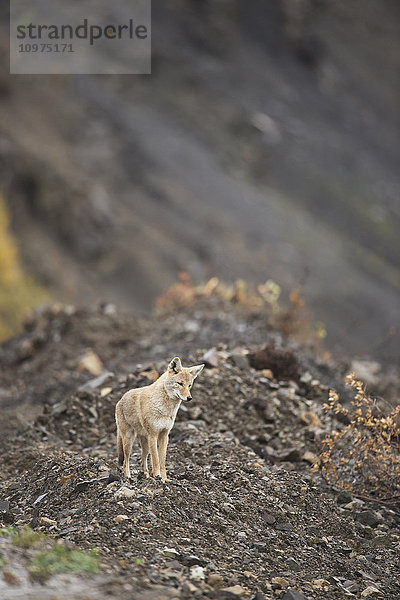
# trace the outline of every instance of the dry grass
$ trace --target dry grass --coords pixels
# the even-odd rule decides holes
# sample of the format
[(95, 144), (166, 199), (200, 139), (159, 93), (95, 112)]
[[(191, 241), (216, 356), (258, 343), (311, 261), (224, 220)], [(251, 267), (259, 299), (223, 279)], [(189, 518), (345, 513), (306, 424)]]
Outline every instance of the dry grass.
[(195, 285), (187, 273), (181, 272), (178, 281), (156, 300), (156, 310), (162, 313), (171, 313), (191, 305), (198, 299), (211, 296), (215, 296), (224, 300), (251, 310), (264, 312), (267, 320), (273, 328), (281, 332), (286, 336), (295, 338), (300, 342), (312, 344), (319, 352), (322, 339), (326, 337), (326, 332), (324, 324), (320, 322), (316, 323), (313, 322), (301, 296), (301, 291), (299, 287), (293, 288), (290, 293), (287, 302), (282, 302), (282, 291), (280, 286), (271, 279), (257, 286), (252, 285), (240, 279), (231, 284), (221, 282), (216, 276), (203, 284)]

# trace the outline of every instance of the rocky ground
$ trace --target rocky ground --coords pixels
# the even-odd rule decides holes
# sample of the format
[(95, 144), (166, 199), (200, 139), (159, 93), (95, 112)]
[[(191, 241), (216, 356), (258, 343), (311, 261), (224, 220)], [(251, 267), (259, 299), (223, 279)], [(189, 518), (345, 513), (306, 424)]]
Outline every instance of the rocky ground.
[[(44, 545), (53, 540), (81, 550), (98, 549), (99, 574), (57, 575), (44, 580), (32, 580), (27, 570), (37, 549), (14, 546), (9, 536), (0, 537), (0, 596), (8, 599), (115, 598), (174, 599), (205, 598), (220, 600), (277, 598), (285, 600), (400, 597), (399, 574), (400, 518), (397, 505), (357, 498), (329, 487), (317, 474), (310, 472), (325, 433), (341, 425), (322, 410), (330, 386), (342, 392), (343, 376), (349, 365), (322, 362), (309, 350), (288, 342), (268, 325), (267, 315), (211, 297), (199, 299), (186, 309), (145, 320), (119, 314), (110, 304), (91, 311), (58, 305), (37, 312), (28, 317), (24, 333), (3, 345), (0, 356), (2, 420), (1, 427), (0, 515), (4, 526), (28, 526), (46, 534)], [(137, 447), (131, 458), (133, 477), (129, 482), (122, 477), (116, 462), (114, 406), (126, 389), (147, 384), (166, 368), (167, 360), (178, 353), (186, 365), (205, 361), (207, 366), (195, 384), (193, 404), (181, 407), (171, 438), (168, 455), (169, 483), (144, 480), (139, 471)]]

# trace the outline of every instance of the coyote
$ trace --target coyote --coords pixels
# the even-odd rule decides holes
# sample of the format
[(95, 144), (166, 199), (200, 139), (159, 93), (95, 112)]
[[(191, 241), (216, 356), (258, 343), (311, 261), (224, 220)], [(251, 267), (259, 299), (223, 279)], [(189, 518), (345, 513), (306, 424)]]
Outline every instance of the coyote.
[(149, 478), (149, 471), (147, 465), (148, 454), (151, 454), (152, 471), (154, 477), (160, 476), (163, 482), (167, 481), (166, 466), (166, 454), (168, 442), (168, 435), (174, 424), (177, 412), (182, 401), (192, 401), (191, 390), (194, 380), (204, 368), (205, 364), (183, 368), (179, 357), (175, 357), (171, 361), (166, 372), (150, 385), (130, 390), (124, 394), (117, 404), (115, 413), (117, 428), (117, 445), (119, 464), (123, 465), (125, 477), (130, 478), (129, 458), (136, 435), (139, 437), (142, 450), (142, 458), (141, 463), (145, 476)]

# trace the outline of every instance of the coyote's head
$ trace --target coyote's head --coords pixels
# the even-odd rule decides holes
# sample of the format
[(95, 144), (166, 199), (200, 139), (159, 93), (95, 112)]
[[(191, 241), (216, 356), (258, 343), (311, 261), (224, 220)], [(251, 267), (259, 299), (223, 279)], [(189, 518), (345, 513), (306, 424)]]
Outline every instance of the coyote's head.
[(179, 357), (173, 358), (168, 367), (167, 376), (165, 383), (165, 388), (168, 394), (172, 398), (182, 400), (186, 402), (192, 400), (191, 391), (194, 379), (198, 376), (203, 369), (205, 365), (203, 364), (186, 368), (182, 367), (181, 361)]

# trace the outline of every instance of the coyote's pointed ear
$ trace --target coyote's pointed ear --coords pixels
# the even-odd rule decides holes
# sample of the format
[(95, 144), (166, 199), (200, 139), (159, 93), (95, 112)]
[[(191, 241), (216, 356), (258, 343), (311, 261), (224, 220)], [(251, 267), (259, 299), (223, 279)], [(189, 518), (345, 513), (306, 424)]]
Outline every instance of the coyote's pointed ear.
[(194, 379), (200, 374), (203, 369), (205, 365), (206, 364), (202, 364), (200, 365), (194, 366), (190, 368), (189, 369), (190, 374), (193, 379)]
[(177, 374), (182, 370), (182, 366), (181, 361), (179, 357), (174, 357), (171, 361), (168, 367), (168, 373), (171, 374)]

